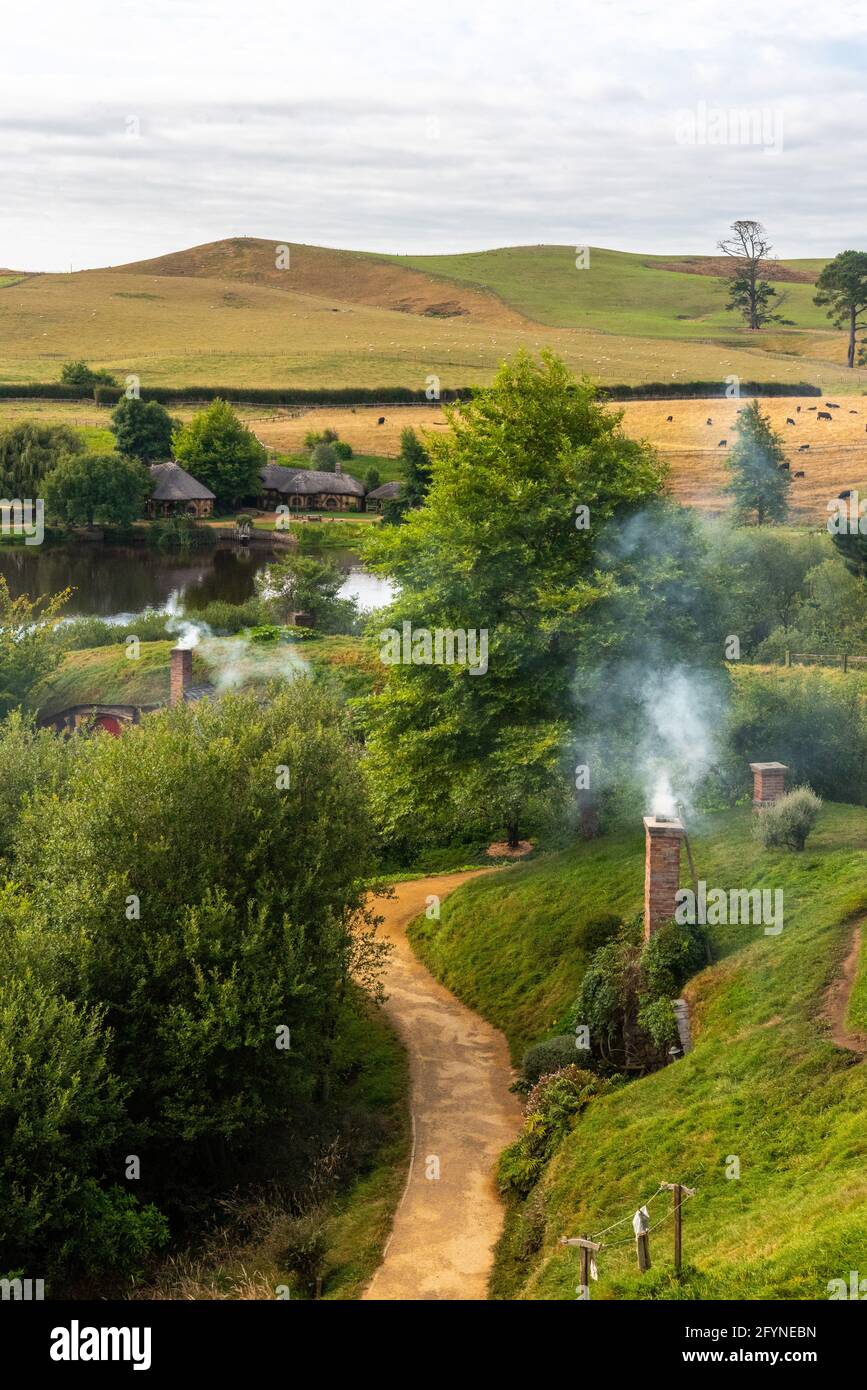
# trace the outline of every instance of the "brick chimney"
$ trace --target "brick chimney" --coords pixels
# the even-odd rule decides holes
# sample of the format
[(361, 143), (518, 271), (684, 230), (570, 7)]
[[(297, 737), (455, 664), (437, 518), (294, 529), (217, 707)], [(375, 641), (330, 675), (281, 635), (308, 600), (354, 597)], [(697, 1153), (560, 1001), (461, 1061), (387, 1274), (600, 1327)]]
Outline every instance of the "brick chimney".
[(174, 706), (184, 701), (185, 693), (191, 684), (192, 668), (192, 650), (187, 648), (176, 647), (171, 650), (170, 706)]
[(680, 818), (650, 815), (644, 817), (646, 838), (644, 929), (645, 941), (662, 925), (674, 917), (676, 905), (676, 894), (680, 885), (680, 852), (685, 830)]
[(757, 808), (770, 805), (785, 794), (785, 777), (788, 767), (778, 762), (757, 763), (749, 764), (754, 777), (753, 806)]

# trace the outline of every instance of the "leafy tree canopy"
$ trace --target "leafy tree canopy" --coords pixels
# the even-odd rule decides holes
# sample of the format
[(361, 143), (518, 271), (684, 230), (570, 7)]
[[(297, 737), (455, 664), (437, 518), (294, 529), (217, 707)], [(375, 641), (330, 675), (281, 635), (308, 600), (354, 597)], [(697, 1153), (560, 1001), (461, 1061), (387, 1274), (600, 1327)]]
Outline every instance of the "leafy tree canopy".
[(116, 454), (76, 456), (62, 461), (49, 476), (44, 489), (46, 512), (52, 518), (69, 525), (89, 525), (102, 524), (129, 525), (141, 516), (151, 488), (150, 474), (140, 462)]
[(123, 398), (111, 415), (112, 429), (115, 434), (118, 452), (146, 463), (165, 461), (171, 458), (173, 432), (177, 425), (163, 405), (155, 401), (144, 401), (139, 398)]
[(175, 460), (214, 492), (219, 504), (230, 505), (261, 491), (260, 472), (267, 460), (267, 451), (250, 430), (244, 426), (227, 403), (221, 400), (216, 400), (175, 433), (173, 439)]

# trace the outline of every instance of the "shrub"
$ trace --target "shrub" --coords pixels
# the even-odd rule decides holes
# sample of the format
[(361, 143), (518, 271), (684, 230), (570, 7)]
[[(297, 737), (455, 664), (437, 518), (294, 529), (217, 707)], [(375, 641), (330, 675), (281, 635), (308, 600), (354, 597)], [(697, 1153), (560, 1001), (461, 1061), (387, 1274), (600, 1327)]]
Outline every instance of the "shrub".
[(284, 1257), (288, 1268), (296, 1275), (305, 1293), (312, 1298), (318, 1295), (328, 1247), (326, 1230), (323, 1213), (315, 1209), (291, 1220), (289, 1225)]
[(823, 802), (809, 787), (801, 786), (796, 788), (756, 814), (753, 829), (755, 836), (765, 848), (786, 847), (795, 851), (802, 851), (815, 823)]
[(533, 1085), (542, 1077), (553, 1073), (574, 1063), (576, 1058), (576, 1038), (571, 1034), (564, 1034), (536, 1044), (529, 1048), (523, 1057), (522, 1070), (525, 1081)]
[(523, 1132), (503, 1153), (498, 1166), (497, 1181), (501, 1191), (522, 1197), (526, 1197), (564, 1136), (571, 1130), (577, 1117), (590, 1100), (610, 1090), (614, 1082), (603, 1079), (573, 1063), (550, 1075), (544, 1076), (532, 1090), (525, 1105)]
[(147, 531), (148, 542), (160, 549), (170, 549), (187, 550), (201, 548), (216, 544), (217, 537), (213, 529), (197, 522), (195, 518), (181, 514), (153, 521)]
[(232, 635), (246, 628), (254, 627), (261, 621), (263, 614), (262, 606), (257, 598), (252, 598), (240, 605), (221, 600), (214, 600), (195, 612), (189, 611), (184, 615), (208, 625), (216, 635)]
[(316, 444), (311, 454), (311, 464), (314, 469), (334, 473), (338, 456), (332, 444), (323, 441)]
[(353, 456), (353, 448), (347, 441), (335, 440), (333, 443), (333, 448), (338, 458), (342, 460), (350, 460)]

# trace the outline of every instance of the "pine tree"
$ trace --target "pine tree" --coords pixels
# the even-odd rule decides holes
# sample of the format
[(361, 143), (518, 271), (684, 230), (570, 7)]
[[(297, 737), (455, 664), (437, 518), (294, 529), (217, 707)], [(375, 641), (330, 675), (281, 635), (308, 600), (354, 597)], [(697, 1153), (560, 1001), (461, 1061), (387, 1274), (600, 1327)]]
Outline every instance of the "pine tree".
[(727, 463), (732, 477), (725, 490), (734, 497), (737, 517), (741, 523), (753, 517), (758, 525), (785, 520), (788, 509), (788, 493), (791, 482), (782, 439), (772, 428), (768, 417), (762, 414), (758, 401), (753, 401), (738, 413), (737, 442), (728, 455)]

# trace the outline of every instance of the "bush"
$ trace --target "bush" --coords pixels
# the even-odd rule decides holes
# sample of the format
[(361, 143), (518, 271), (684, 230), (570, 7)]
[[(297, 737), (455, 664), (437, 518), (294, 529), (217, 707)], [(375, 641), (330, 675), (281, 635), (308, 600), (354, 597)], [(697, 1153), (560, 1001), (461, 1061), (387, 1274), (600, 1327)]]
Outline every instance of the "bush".
[(311, 452), (311, 464), (314, 469), (322, 471), (334, 472), (338, 456), (335, 449), (334, 445), (324, 441), (319, 441)]
[(823, 802), (808, 786), (797, 787), (767, 807), (757, 811), (752, 832), (765, 848), (786, 847), (794, 851), (802, 851), (815, 823)]
[(96, 617), (78, 617), (58, 627), (55, 638), (64, 651), (80, 650), (105, 646), (125, 642), (128, 635), (134, 635), (143, 641), (165, 640), (169, 635), (167, 628), (168, 615), (149, 610), (136, 615), (126, 624), (111, 623)]
[(522, 1070), (525, 1081), (533, 1085), (542, 1077), (553, 1073), (574, 1063), (576, 1058), (576, 1040), (573, 1034), (564, 1034), (536, 1044), (529, 1048), (523, 1057)]
[(326, 1227), (323, 1212), (313, 1210), (293, 1219), (289, 1225), (284, 1256), (288, 1268), (296, 1275), (303, 1290), (310, 1297), (318, 1296), (328, 1248)]
[(571, 1130), (577, 1117), (590, 1100), (610, 1090), (614, 1083), (571, 1063), (554, 1074), (543, 1077), (532, 1090), (525, 1105), (523, 1130), (519, 1138), (504, 1151), (499, 1161), (497, 1179), (500, 1190), (521, 1197), (526, 1197), (564, 1136)]
[(213, 600), (199, 610), (185, 612), (185, 616), (194, 621), (199, 621), (210, 627), (215, 634), (220, 636), (233, 635), (243, 629), (254, 627), (261, 622), (263, 615), (262, 605), (257, 599), (252, 598), (240, 605), (221, 600)]
[(333, 448), (338, 458), (342, 460), (350, 460), (353, 456), (353, 448), (347, 441), (335, 440), (333, 443)]
[(157, 519), (148, 527), (147, 538), (149, 543), (161, 549), (173, 549), (186, 550), (202, 548), (216, 544), (217, 538), (214, 530), (206, 525), (202, 525), (194, 518), (180, 514), (169, 517)]

